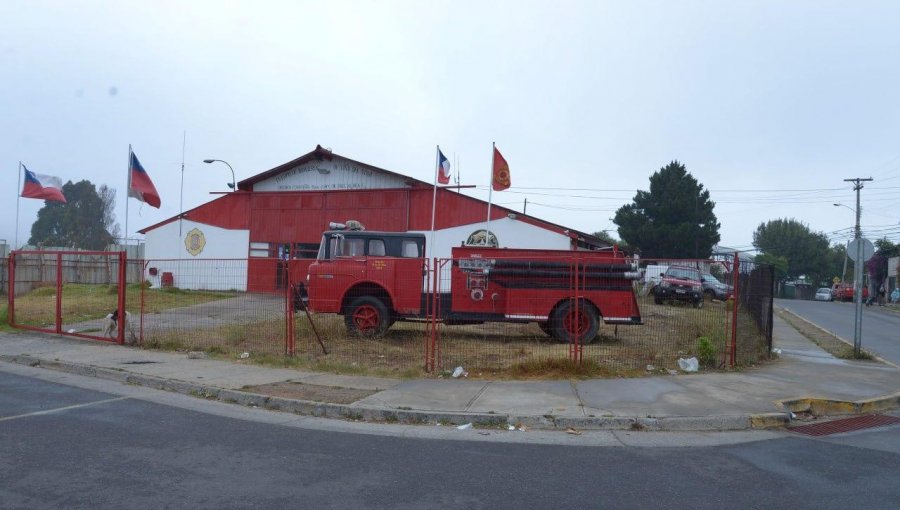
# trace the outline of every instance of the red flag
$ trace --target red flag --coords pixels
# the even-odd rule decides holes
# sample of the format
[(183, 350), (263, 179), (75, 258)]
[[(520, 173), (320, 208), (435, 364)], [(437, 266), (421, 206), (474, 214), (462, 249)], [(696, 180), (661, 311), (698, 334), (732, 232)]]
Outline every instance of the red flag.
[(62, 192), (62, 183), (59, 177), (41, 174), (33, 173), (23, 165), (25, 180), (20, 196), (24, 198), (30, 198), (41, 199), (49, 201), (67, 202)]
[(161, 202), (159, 195), (154, 185), (134, 153), (132, 151), (130, 160), (128, 186), (128, 196), (135, 198), (156, 208), (160, 208)]
[(509, 165), (505, 159), (495, 147), (494, 149), (492, 171), (492, 189), (496, 191), (501, 191), (510, 187), (511, 183)]

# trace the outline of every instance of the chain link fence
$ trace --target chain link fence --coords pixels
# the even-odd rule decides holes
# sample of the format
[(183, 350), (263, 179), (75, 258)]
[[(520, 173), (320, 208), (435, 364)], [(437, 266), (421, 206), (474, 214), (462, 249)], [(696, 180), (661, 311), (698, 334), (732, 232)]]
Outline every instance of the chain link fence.
[(370, 257), (366, 263), (381, 270), (393, 267), (392, 280), (386, 286), (364, 281), (334, 299), (328, 314), (307, 310), (300, 295), (308, 282), (286, 263), (269, 262), (280, 271), (270, 292), (247, 292), (254, 277), (247, 259), (128, 260), (121, 269), (116, 254), (74, 256), (36, 252), (15, 252), (11, 257), (16, 285), (24, 285), (10, 310), (17, 326), (109, 339), (104, 316), (118, 309), (120, 290), (131, 321), (125, 329), (126, 338), (147, 347), (268, 358), (277, 362), (298, 359), (322, 369), (401, 375), (433, 371), (451, 371), (460, 365), (467, 371), (514, 374), (552, 369), (558, 363), (590, 364), (611, 374), (635, 371), (677, 369), (679, 358), (696, 357), (708, 369), (752, 364), (766, 356), (771, 348), (774, 273), (771, 267), (729, 257), (713, 260), (617, 260), (600, 263), (579, 252), (555, 257), (508, 256), (484, 266), (468, 258), (425, 260)]

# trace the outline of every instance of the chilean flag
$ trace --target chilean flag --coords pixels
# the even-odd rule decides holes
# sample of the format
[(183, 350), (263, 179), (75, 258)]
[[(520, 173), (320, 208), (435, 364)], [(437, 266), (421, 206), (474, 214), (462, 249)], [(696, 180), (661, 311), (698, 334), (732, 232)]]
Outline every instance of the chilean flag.
[(128, 196), (135, 198), (156, 208), (160, 208), (161, 203), (159, 195), (153, 183), (135, 155), (132, 150), (130, 157), (128, 187)]
[(450, 169), (451, 165), (447, 158), (443, 155), (439, 148), (438, 151), (438, 158), (437, 179), (440, 184), (450, 184)]
[(30, 171), (23, 165), (25, 180), (20, 197), (29, 198), (41, 199), (49, 201), (56, 201), (66, 203), (67, 201), (62, 192), (62, 183), (60, 177), (38, 174)]

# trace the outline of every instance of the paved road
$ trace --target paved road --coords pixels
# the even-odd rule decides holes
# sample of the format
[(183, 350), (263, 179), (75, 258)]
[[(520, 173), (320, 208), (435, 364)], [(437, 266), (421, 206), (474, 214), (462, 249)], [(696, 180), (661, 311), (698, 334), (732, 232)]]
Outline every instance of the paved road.
[[(877, 306), (867, 307), (863, 306), (862, 348), (874, 353), (900, 366), (900, 314), (886, 310)], [(812, 322), (852, 343), (854, 338), (855, 303), (824, 302), (778, 299), (776, 304), (792, 311)]]
[[(479, 431), (440, 427), (378, 426), (332, 422), (245, 408), (33, 368), (0, 364), (0, 507), (5, 508), (286, 508), (697, 508), (899, 508), (900, 488), (895, 477), (900, 470), (900, 425), (817, 440), (784, 433), (660, 434), (641, 432), (598, 432), (574, 436), (558, 433)], [(664, 447), (636, 447), (632, 444), (656, 444)]]

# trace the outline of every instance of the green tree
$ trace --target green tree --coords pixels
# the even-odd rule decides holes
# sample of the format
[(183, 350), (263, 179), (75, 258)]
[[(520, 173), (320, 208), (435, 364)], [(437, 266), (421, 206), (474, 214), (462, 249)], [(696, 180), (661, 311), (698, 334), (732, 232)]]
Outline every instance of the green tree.
[(619, 244), (620, 241), (613, 236), (607, 231), (603, 230), (599, 231), (595, 231), (592, 235), (612, 245)]
[(788, 262), (785, 257), (764, 253), (760, 253), (754, 257), (754, 262), (769, 265), (773, 267), (775, 271), (775, 278), (779, 281), (783, 281), (786, 279), (788, 268)]
[(684, 165), (675, 160), (650, 176), (650, 191), (639, 190), (631, 203), (618, 209), (613, 220), (617, 226), (620, 237), (628, 244), (640, 250), (643, 256), (649, 258), (707, 258), (711, 255), (713, 246), (720, 240), (719, 229), (720, 225), (713, 211), (715, 204), (710, 198), (709, 192), (687, 171)]
[(61, 188), (68, 203), (46, 201), (44, 206), (38, 212), (38, 218), (32, 226), (29, 243), (33, 245), (67, 247), (101, 251), (114, 241), (114, 235), (119, 231), (112, 211), (115, 201), (115, 191), (105, 186), (101, 186), (99, 192), (91, 181), (83, 180), (77, 183), (68, 182)]
[(814, 282), (820, 282), (831, 277), (831, 264), (829, 264), (830, 242), (824, 233), (811, 231), (808, 226), (794, 219), (777, 219), (759, 225), (753, 235), (753, 245), (764, 254), (776, 257), (783, 257), (787, 262), (786, 278), (796, 278), (804, 275)]

